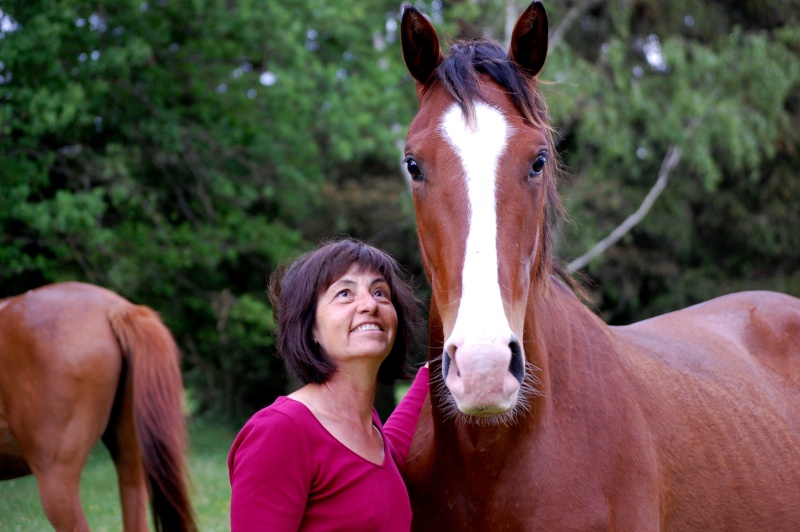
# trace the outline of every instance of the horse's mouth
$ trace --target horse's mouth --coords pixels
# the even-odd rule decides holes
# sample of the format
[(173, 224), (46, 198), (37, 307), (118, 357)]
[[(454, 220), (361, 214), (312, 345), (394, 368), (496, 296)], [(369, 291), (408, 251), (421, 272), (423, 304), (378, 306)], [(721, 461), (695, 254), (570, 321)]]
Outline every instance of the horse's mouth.
[(525, 361), (525, 379), (521, 384), (514, 403), (509, 409), (502, 409), (489, 406), (485, 407), (477, 406), (473, 407), (467, 412), (462, 411), (458, 406), (454, 396), (445, 383), (441, 371), (431, 371), (431, 381), (433, 385), (433, 393), (439, 397), (440, 411), (446, 420), (452, 420), (460, 424), (479, 426), (512, 426), (517, 424), (520, 418), (531, 412), (533, 398), (543, 395), (538, 375), (541, 371), (538, 367), (528, 361)]

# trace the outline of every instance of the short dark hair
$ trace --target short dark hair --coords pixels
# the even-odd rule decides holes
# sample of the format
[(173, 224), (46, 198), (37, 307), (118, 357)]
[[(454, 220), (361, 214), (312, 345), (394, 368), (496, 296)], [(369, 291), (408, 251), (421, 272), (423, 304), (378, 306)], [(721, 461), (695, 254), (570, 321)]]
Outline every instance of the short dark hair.
[(364, 269), (379, 272), (388, 283), (398, 320), (396, 338), (389, 354), (379, 369), (378, 380), (383, 383), (390, 383), (399, 378), (409, 377), (408, 356), (414, 344), (415, 331), (421, 322), (419, 304), (407, 275), (397, 261), (390, 254), (349, 236), (322, 241), (315, 249), (302, 255), (291, 263), (284, 263), (271, 275), (268, 290), (278, 328), (277, 337), (277, 351), (289, 371), (304, 384), (325, 382), (336, 372), (336, 365), (313, 339), (312, 335), (318, 298), (334, 282), (347, 272), (350, 267), (355, 264)]

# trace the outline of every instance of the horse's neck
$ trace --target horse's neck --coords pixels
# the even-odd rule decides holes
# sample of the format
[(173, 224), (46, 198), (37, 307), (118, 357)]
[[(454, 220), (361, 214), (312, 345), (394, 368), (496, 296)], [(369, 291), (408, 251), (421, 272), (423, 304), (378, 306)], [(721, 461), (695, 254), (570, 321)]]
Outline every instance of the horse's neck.
[(532, 399), (531, 411), (540, 415), (565, 390), (579, 386), (587, 374), (586, 369), (593, 367), (598, 371), (602, 371), (603, 357), (612, 356), (613, 349), (610, 328), (591, 312), (572, 290), (558, 280), (550, 279), (547, 286), (532, 286), (527, 309), (524, 333), (527, 359), (540, 370), (538, 388), (542, 393)]

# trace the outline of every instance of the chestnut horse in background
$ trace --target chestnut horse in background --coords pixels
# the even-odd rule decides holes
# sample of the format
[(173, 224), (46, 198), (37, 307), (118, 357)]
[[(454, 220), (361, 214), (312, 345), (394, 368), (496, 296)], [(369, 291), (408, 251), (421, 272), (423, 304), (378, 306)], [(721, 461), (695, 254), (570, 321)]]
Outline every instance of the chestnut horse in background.
[(431, 393), (418, 425), (405, 473), (411, 497), (415, 530), (455, 531), (544, 530), (620, 530), (636, 532), (663, 530), (800, 530), (800, 300), (773, 292), (736, 293), (628, 326), (611, 328), (585, 307), (551, 258), (550, 222), (561, 207), (556, 190), (557, 160), (547, 110), (537, 87), (537, 75), (546, 60), (548, 27), (545, 9), (536, 1), (517, 20), (508, 52), (486, 40), (457, 42), (444, 57), (434, 28), (416, 8), (406, 6), (401, 25), (403, 56), (417, 87), (419, 110), (408, 130), (405, 162), (411, 178), (421, 254), (432, 287), (430, 337)]
[(88, 455), (101, 437), (116, 465), (125, 531), (148, 531), (147, 505), (150, 500), (156, 530), (173, 531), (196, 530), (186, 482), (186, 423), (183, 412), (183, 387), (179, 364), (179, 351), (168, 329), (151, 308), (134, 305), (111, 291), (92, 285), (70, 282), (45, 286), (18, 296), (0, 300), (0, 480), (35, 474), (43, 508), (54, 529), (61, 531), (89, 531), (79, 496), (79, 479)]

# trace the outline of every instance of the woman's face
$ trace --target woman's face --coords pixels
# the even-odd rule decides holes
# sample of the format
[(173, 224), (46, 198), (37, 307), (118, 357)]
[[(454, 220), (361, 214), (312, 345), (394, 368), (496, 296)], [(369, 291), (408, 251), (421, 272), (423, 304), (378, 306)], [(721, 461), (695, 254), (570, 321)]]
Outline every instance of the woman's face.
[(362, 269), (354, 263), (343, 276), (336, 280), (319, 296), (313, 330), (314, 339), (336, 363), (356, 358), (373, 357), (382, 361), (390, 353), (396, 336), (398, 320), (396, 311), (392, 303), (389, 285), (380, 273)]

